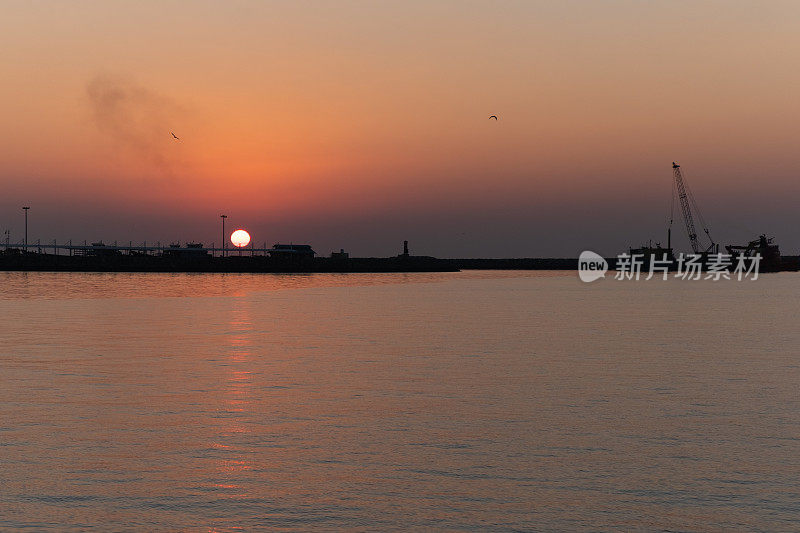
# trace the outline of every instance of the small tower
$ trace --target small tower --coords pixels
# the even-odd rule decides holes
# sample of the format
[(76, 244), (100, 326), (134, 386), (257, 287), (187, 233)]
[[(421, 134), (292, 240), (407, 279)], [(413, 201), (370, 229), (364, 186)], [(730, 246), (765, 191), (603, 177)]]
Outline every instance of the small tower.
[(403, 250), (403, 254), (401, 254), (405, 257), (409, 257), (408, 242), (407, 240), (404, 240)]

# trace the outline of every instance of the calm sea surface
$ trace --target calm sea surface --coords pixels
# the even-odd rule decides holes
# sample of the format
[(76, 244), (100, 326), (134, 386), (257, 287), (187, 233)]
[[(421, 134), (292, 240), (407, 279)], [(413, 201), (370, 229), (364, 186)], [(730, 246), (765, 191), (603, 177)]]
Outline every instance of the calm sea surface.
[(334, 530), (800, 530), (800, 274), (771, 274), (749, 282), (642, 281), (581, 283), (573, 272), (467, 272), (434, 274), (307, 275), (0, 273), (0, 530), (44, 530)]

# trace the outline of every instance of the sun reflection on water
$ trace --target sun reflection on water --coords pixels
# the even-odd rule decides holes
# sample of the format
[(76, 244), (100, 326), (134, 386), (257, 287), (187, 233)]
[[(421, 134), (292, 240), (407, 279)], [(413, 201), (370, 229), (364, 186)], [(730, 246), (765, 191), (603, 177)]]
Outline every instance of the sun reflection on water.
[(227, 350), (223, 357), (223, 366), (226, 372), (220, 384), (221, 390), (220, 425), (216, 442), (212, 443), (212, 447), (220, 452), (220, 457), (215, 466), (215, 481), (212, 486), (219, 491), (224, 498), (246, 498), (250, 496), (243, 478), (252, 468), (251, 462), (244, 457), (242, 443), (250, 432), (250, 418), (252, 414), (252, 372), (249, 368), (252, 360), (252, 340), (251, 335), (253, 328), (246, 298), (233, 298), (234, 306), (231, 310), (227, 336)]

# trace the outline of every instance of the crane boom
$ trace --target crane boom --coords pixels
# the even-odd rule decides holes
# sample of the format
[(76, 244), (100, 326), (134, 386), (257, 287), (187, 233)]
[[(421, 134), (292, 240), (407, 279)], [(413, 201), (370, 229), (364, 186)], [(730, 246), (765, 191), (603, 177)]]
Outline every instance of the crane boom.
[[(701, 246), (698, 237), (693, 218), (690, 205), (690, 199), (679, 165), (673, 161), (673, 174), (678, 196), (681, 206), (683, 216), (692, 250), (696, 254), (701, 253)], [(711, 243), (708, 249), (703, 251), (713, 251), (717, 246), (711, 238), (708, 228), (703, 228)]]
[(691, 246), (694, 253), (699, 253), (699, 244), (688, 197), (679, 165), (673, 162), (673, 173), (678, 195), (680, 202), (683, 216)]

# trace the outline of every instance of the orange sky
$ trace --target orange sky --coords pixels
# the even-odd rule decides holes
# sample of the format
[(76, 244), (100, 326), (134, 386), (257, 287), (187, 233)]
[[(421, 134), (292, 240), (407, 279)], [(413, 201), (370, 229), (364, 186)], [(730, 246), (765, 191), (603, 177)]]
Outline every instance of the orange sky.
[(610, 254), (650, 238), (662, 239), (668, 210), (672, 159), (681, 161), (714, 235), (723, 242), (748, 240), (765, 231), (776, 236), (785, 253), (799, 253), (800, 237), (796, 231), (800, 69), (800, 2), (654, 2), (634, 1), (515, 2), (229, 2), (3, 2), (0, 19), (2, 126), (0, 130), (0, 227), (21, 238), (21, 205), (31, 205), (31, 239), (219, 240), (218, 214), (227, 212), (231, 224), (248, 228), (256, 242), (310, 241), (321, 254), (344, 246), (359, 255), (396, 253), (403, 238), (412, 241), (412, 252), (449, 256), (569, 256), (589, 247)]

